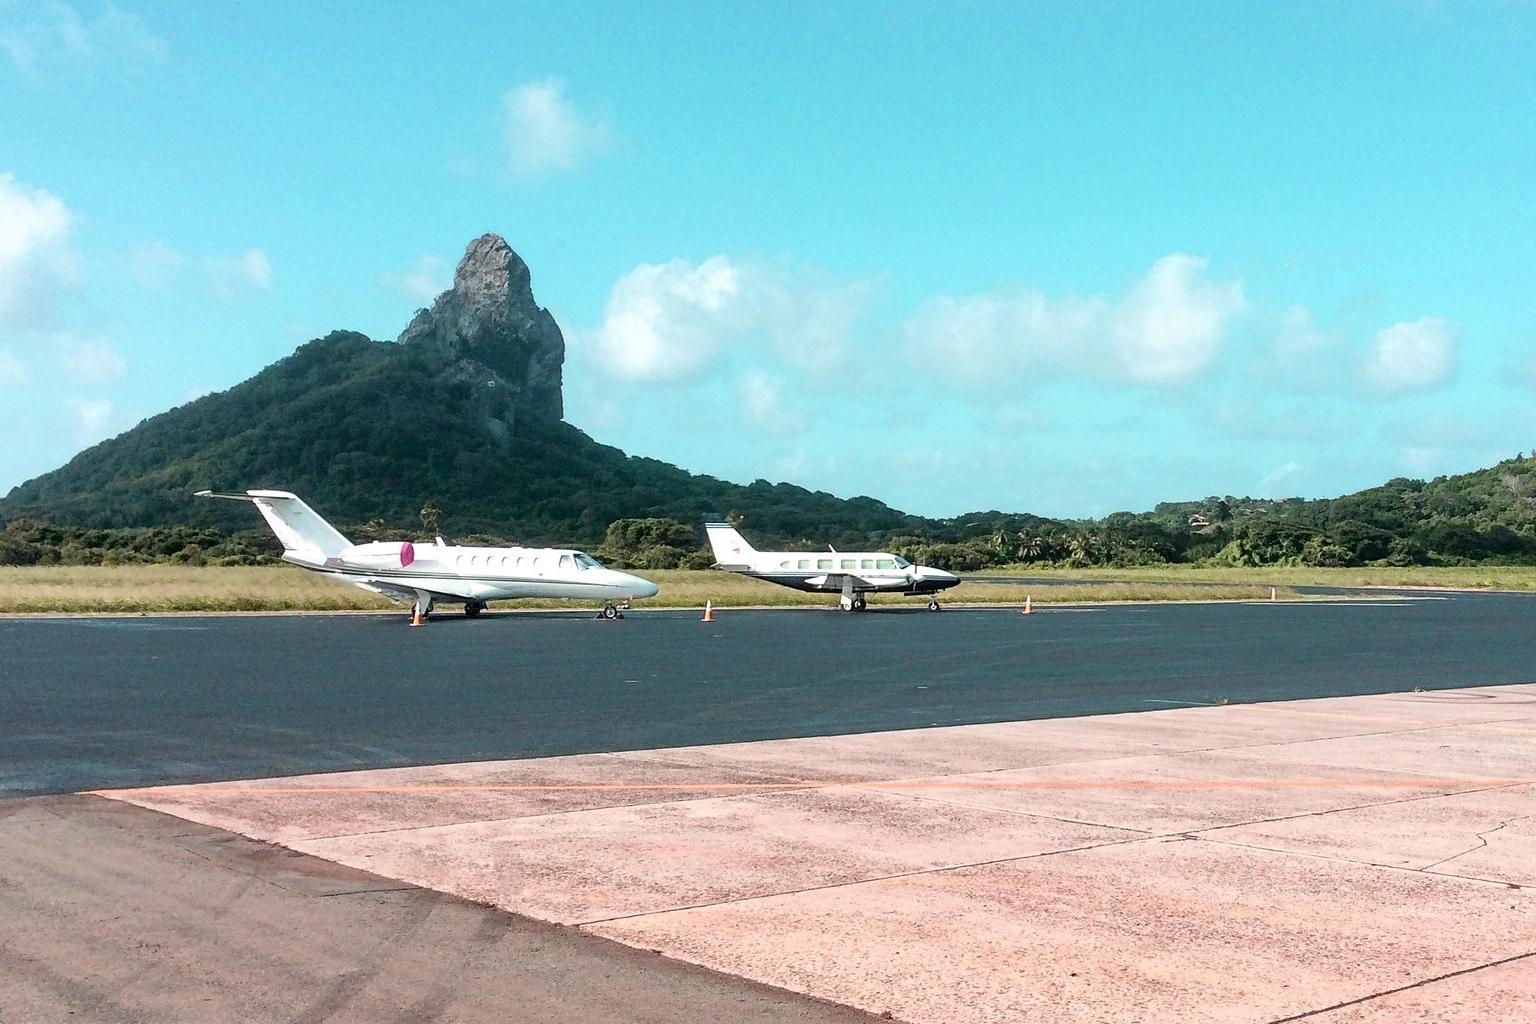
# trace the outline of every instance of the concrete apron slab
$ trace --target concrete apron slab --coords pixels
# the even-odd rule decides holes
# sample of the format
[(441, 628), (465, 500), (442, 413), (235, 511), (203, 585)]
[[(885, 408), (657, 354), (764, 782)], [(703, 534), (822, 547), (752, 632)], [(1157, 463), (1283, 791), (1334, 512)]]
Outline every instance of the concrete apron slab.
[(102, 794), (321, 856), (337, 863), (562, 923), (719, 970), (916, 1022), (1059, 1021), (1336, 1021), (1536, 1019), (1536, 776), (1536, 687), (1522, 685), (804, 739), (347, 773)]

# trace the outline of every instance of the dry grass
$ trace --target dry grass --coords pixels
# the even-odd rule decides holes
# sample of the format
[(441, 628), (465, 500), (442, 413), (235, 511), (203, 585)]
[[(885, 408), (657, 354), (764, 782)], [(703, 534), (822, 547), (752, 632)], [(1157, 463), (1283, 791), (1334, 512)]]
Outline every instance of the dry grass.
[[(156, 565), (105, 567), (0, 567), (0, 613), (75, 613), (204, 611), (369, 610), (396, 607), (383, 598), (294, 567), (201, 567)], [(1255, 600), (1269, 598), (1269, 583), (1212, 587), (1153, 580), (1031, 587), (967, 582), (941, 595), (941, 601), (954, 604), (1022, 604), (1027, 596), (1036, 604), (1140, 601)], [(769, 606), (831, 606), (837, 601), (833, 595), (804, 593), (719, 571), (668, 570), (640, 573), (660, 584), (661, 595), (640, 603), (645, 607), (702, 607), (707, 599), (720, 607)], [(596, 607), (596, 602), (520, 600), (497, 603), (505, 607), (550, 608)], [(870, 602), (880, 605), (923, 605), (928, 599), (876, 594)], [(1296, 598), (1295, 592), (1281, 588), (1281, 598)]]
[(0, 567), (0, 612), (268, 611), (377, 609), (393, 607), (387, 600), (291, 566), (238, 567), (197, 567), (174, 565), (102, 567)]

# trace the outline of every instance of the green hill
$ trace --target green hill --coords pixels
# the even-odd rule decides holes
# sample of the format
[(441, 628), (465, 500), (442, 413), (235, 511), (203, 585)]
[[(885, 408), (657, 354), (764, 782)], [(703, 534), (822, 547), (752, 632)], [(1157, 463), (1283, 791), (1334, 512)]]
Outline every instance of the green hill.
[(344, 525), (377, 520), (386, 528), (420, 528), (419, 511), (431, 500), (445, 509), (444, 530), (551, 542), (596, 544), (618, 518), (668, 517), (695, 525), (707, 513), (741, 513), (763, 536), (857, 545), (895, 530), (921, 528), (924, 523), (869, 498), (844, 499), (787, 484), (733, 484), (603, 446), (559, 418), (563, 340), (553, 320), (533, 302), (526, 266), (498, 237), (487, 236), (471, 244), (450, 291), (414, 319), (398, 342), (379, 342), (353, 332), (335, 332), (300, 349), (241, 384), (158, 415), (78, 455), (65, 466), (15, 487), (0, 503), (0, 517), (98, 528), (184, 526), (249, 529), (250, 511), (191, 497), (200, 488), (282, 488), (301, 494), (323, 514)]
[(273, 548), (245, 508), (191, 497), (200, 488), (281, 488), (295, 491), (358, 539), (421, 531), (424, 505), (439, 505), (445, 533), (599, 547), (619, 560), (656, 567), (702, 561), (697, 525), (707, 513), (735, 514), (763, 546), (795, 543), (893, 549), (923, 563), (969, 571), (1001, 564), (1136, 565), (1198, 561), (1221, 565), (1307, 565), (1536, 563), (1536, 458), (1516, 457), (1484, 470), (1428, 481), (1402, 479), (1333, 500), (1218, 498), (1161, 504), (1148, 513), (1117, 513), (1100, 521), (1064, 522), (991, 510), (938, 521), (907, 515), (869, 497), (847, 499), (786, 484), (725, 482), (599, 444), (561, 418), (564, 340), (551, 315), (534, 301), (528, 267), (497, 235), (472, 241), (449, 289), (390, 343), (343, 331), (309, 343), (240, 385), (165, 412), (12, 490), (0, 503), (0, 562), (154, 560), (213, 550), (234, 561), (268, 556)]

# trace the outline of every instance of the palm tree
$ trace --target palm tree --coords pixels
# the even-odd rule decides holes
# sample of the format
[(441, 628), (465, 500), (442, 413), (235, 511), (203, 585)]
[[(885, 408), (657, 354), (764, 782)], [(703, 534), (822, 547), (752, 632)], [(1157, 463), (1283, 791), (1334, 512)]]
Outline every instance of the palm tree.
[(439, 534), (444, 513), (436, 498), (429, 498), (419, 513), (422, 524), (429, 535), (435, 536)]
[(1010, 559), (1010, 539), (1005, 525), (999, 524), (990, 540), (990, 545), (997, 556), (1005, 561)]

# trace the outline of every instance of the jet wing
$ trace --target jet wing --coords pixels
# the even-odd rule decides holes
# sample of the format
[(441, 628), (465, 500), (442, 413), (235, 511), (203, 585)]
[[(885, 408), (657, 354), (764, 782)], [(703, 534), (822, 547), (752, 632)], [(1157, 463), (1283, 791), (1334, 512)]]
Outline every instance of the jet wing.
[[(349, 579), (346, 581), (358, 587), (378, 594), (391, 600), (403, 603), (414, 603), (417, 599), (417, 589), (402, 585), (373, 579), (365, 581)], [(463, 600), (462, 598), (426, 588), (421, 588), (435, 599), (449, 601)]]

